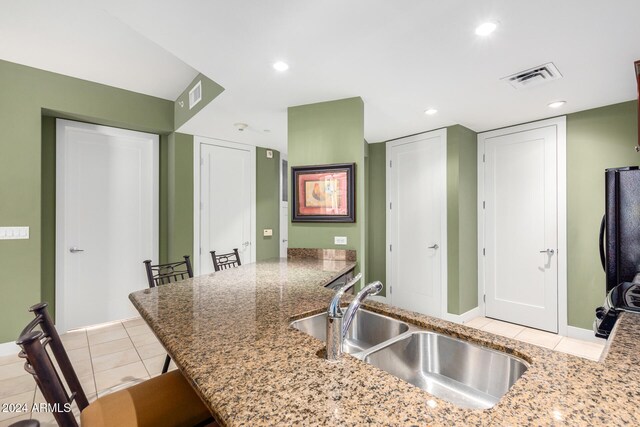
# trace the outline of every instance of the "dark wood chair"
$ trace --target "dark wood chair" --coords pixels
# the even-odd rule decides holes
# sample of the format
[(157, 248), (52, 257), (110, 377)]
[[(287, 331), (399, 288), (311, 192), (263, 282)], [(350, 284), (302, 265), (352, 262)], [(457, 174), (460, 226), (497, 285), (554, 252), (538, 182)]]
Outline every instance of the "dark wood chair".
[(241, 262), (237, 248), (234, 248), (232, 252), (224, 254), (216, 254), (216, 251), (210, 251), (213, 262), (215, 272), (223, 270), (240, 266)]
[[(177, 282), (189, 278), (193, 278), (193, 273), (189, 255), (183, 256), (184, 261), (169, 263), (153, 265), (151, 260), (147, 260), (143, 261), (146, 271), (149, 287), (152, 288), (160, 285), (164, 285)], [(162, 371), (163, 374), (167, 372), (172, 358), (167, 354)]]
[(211, 420), (211, 415), (188, 382), (178, 370), (154, 378), (99, 398), (93, 402), (89, 403), (47, 310), (47, 303), (40, 303), (29, 308), (36, 316), (24, 329), (16, 342), (21, 348), (20, 357), (26, 359), (25, 370), (32, 374), (47, 403), (56, 410), (52, 412), (58, 425), (65, 427), (77, 427), (78, 423), (72, 410), (74, 402), (80, 412), (81, 423), (83, 427), (101, 426), (155, 426), (198, 425)]

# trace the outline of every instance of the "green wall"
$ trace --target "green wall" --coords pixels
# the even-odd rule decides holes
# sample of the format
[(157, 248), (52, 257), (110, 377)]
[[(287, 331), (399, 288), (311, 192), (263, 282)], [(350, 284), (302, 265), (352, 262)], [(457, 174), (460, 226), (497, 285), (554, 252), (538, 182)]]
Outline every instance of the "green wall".
[(594, 308), (603, 304), (605, 293), (605, 276), (601, 266), (598, 247), (598, 232), (601, 219), (604, 212), (604, 169), (609, 168), (636, 165), (640, 163), (640, 155), (633, 150), (638, 136), (637, 117), (637, 101), (621, 103), (567, 115), (567, 195), (568, 273), (568, 325), (590, 329), (594, 318)]
[[(42, 132), (51, 131), (51, 123), (42, 117), (50, 115), (166, 135), (173, 130), (173, 102), (7, 62), (0, 61), (0, 158), (0, 196), (4, 202), (0, 206), (0, 223), (4, 226), (30, 226), (30, 240), (0, 240), (0, 281), (4, 298), (0, 302), (0, 342), (14, 341), (21, 329), (31, 317), (27, 310), (29, 306), (42, 300), (40, 296), (52, 297), (51, 288), (43, 291), (44, 279), (50, 279), (50, 274), (43, 278), (44, 273), (52, 268), (51, 259), (46, 257), (44, 251), (51, 247), (51, 236), (42, 234), (42, 226), (51, 227), (51, 218), (44, 218), (43, 213), (51, 211), (51, 180), (44, 189), (43, 182), (52, 171), (43, 167)], [(43, 154), (50, 156), (53, 152), (49, 145)]]
[[(176, 100), (174, 104), (174, 129), (177, 130), (190, 119), (200, 111), (224, 91), (224, 88), (212, 80), (202, 74), (198, 74)], [(193, 109), (189, 110), (189, 92), (199, 81), (201, 81), (202, 93), (202, 99), (199, 103), (195, 105)]]
[(166, 259), (161, 258), (161, 262), (180, 261), (185, 254), (193, 257), (193, 237), (194, 233), (193, 222), (194, 214), (193, 210), (194, 202), (193, 194), (194, 190), (194, 167), (193, 136), (179, 133), (173, 133), (168, 136), (166, 173), (167, 177), (166, 187), (161, 188), (161, 193), (166, 199), (166, 216), (167, 220), (166, 231)]
[[(367, 269), (366, 274), (368, 282), (378, 280), (386, 284), (386, 143), (374, 143), (368, 145), (367, 196)], [(381, 294), (386, 296), (386, 286)]]
[[(363, 225), (366, 212), (364, 184), (364, 104), (360, 97), (293, 107), (288, 108), (288, 159), (290, 167), (296, 166), (341, 163), (356, 163), (356, 222), (337, 224), (315, 223), (289, 223), (289, 248), (323, 248), (352, 249), (357, 251), (359, 267), (366, 272), (365, 260), (366, 256), (363, 242), (365, 230)], [(349, 244), (338, 246), (334, 245), (334, 236), (346, 236)]]
[[(267, 158), (267, 148), (257, 147), (256, 153), (256, 261), (259, 261), (271, 258), (278, 258), (280, 251), (280, 232), (279, 234), (280, 221), (279, 217), (280, 213), (280, 153), (275, 150), (271, 150), (273, 154), (273, 158)], [(273, 229), (273, 236), (263, 236), (263, 229)]]
[(447, 241), (448, 249), (447, 253), (448, 271), (448, 312), (454, 314), (462, 314), (476, 307), (478, 299), (477, 262), (477, 134), (471, 130), (459, 125), (447, 127)]

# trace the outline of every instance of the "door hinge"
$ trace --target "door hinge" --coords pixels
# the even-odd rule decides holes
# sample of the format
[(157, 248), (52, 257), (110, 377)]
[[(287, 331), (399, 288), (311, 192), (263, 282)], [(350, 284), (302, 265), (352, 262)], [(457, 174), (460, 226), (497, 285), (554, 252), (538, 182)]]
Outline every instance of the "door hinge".
[(487, 303), (486, 302), (486, 294), (483, 294), (483, 302)]
[(389, 206), (390, 206), (389, 208), (391, 211), (392, 207), (392, 202), (390, 202)]
[(390, 160), (389, 165), (391, 169), (392, 166), (392, 160)]
[(200, 256), (202, 253), (202, 249), (200, 246), (199, 251)]
[(487, 255), (486, 254), (486, 250), (487, 249), (483, 248), (483, 256)]
[(202, 156), (200, 159), (200, 164), (201, 166), (204, 165), (204, 159)]
[(392, 294), (392, 286), (390, 286), (389, 289), (389, 293)]
[(486, 207), (486, 203), (484, 200), (482, 205), (483, 207), (484, 210)]
[(483, 162), (487, 161), (486, 160), (485, 154), (483, 154), (482, 159)]
[(390, 253), (392, 250), (392, 246), (390, 243), (389, 247)]

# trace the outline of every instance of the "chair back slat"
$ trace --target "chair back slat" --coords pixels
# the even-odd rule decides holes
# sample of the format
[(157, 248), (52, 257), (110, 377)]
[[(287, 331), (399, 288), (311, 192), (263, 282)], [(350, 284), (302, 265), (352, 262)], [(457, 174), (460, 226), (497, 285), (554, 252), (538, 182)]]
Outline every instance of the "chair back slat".
[(216, 254), (216, 251), (210, 251), (215, 271), (219, 271), (237, 267), (241, 266), (241, 262), (237, 247), (232, 251), (234, 252), (222, 254)]
[(160, 285), (164, 285), (176, 282), (193, 277), (193, 273), (189, 255), (184, 255), (184, 261), (162, 264), (152, 265), (150, 259), (143, 262), (145, 266), (149, 287), (152, 288)]
[[(32, 374), (47, 403), (55, 406), (54, 417), (60, 426), (77, 426), (77, 422), (71, 410), (71, 404), (75, 401), (80, 411), (89, 405), (88, 400), (70, 361), (59, 336), (47, 311), (47, 303), (41, 303), (31, 307), (30, 311), (35, 313), (35, 318), (24, 328), (16, 342), (21, 348), (20, 357), (26, 359), (25, 370)], [(46, 348), (49, 347), (62, 375), (61, 378)], [(68, 394), (65, 388), (65, 381), (69, 390)]]

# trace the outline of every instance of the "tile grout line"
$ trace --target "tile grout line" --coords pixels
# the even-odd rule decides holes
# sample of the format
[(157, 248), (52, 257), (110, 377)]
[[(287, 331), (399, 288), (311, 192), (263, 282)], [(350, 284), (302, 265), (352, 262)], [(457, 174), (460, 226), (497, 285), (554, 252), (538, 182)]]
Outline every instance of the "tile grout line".
[(145, 370), (149, 376), (149, 378), (151, 378), (151, 374), (140, 354), (136, 345), (130, 335), (128, 329), (124, 326), (124, 322), (123, 325), (123, 326), (127, 334), (127, 335), (131, 341), (134, 349), (139, 358), (142, 363)]

